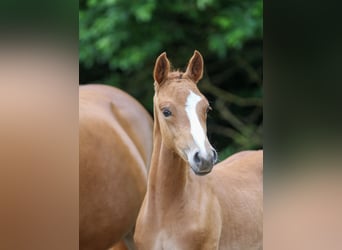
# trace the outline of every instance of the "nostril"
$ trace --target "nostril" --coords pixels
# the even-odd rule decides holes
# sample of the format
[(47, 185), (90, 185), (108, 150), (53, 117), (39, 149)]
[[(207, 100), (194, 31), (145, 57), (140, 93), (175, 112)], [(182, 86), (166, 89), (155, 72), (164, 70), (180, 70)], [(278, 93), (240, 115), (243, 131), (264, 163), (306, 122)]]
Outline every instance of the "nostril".
[(218, 155), (216, 151), (216, 150), (213, 149), (212, 152), (213, 150), (213, 163), (216, 163), (218, 159)]
[(194, 161), (196, 164), (200, 164), (201, 162), (201, 160), (199, 156), (199, 152), (196, 152), (194, 155)]

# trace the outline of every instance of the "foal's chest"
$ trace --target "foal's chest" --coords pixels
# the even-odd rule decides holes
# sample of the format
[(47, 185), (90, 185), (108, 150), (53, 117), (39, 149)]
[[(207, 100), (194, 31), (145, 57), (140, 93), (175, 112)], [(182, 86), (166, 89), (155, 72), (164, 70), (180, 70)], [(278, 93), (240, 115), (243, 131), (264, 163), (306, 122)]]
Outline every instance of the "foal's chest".
[(183, 249), (181, 248), (179, 240), (176, 239), (174, 235), (171, 234), (164, 230), (163, 230), (157, 233), (154, 241), (153, 250), (166, 250), (179, 249)]
[(201, 202), (193, 202), (193, 200), (188, 200), (186, 206), (181, 206), (180, 203), (176, 203), (175, 207), (170, 207), (170, 210), (165, 210), (162, 216), (154, 221), (160, 222), (153, 225), (150, 224), (150, 234), (145, 236), (151, 244), (149, 249), (158, 250), (206, 250), (217, 249), (221, 230), (220, 218), (218, 210), (213, 208), (214, 202), (211, 201), (212, 197), (209, 197), (202, 195), (199, 200)]
[(199, 220), (198, 221), (194, 220), (192, 222), (181, 220), (173, 220), (168, 223), (163, 227), (157, 228), (151, 232), (150, 237), (147, 236), (151, 250), (205, 250), (216, 249), (219, 241), (219, 232), (216, 231), (217, 228), (210, 230), (211, 226), (204, 224), (198, 224)]

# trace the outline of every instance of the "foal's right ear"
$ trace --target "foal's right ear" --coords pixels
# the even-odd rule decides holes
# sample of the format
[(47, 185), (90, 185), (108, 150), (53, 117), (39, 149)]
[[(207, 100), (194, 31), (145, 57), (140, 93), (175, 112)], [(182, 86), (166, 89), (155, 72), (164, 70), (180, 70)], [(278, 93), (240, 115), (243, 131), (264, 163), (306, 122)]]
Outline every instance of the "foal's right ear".
[(155, 82), (161, 85), (166, 79), (170, 70), (170, 63), (166, 55), (166, 52), (163, 52), (157, 59), (155, 64), (154, 71), (154, 78)]
[(203, 74), (203, 58), (199, 51), (195, 50), (193, 55), (189, 61), (185, 74), (196, 83), (202, 78)]

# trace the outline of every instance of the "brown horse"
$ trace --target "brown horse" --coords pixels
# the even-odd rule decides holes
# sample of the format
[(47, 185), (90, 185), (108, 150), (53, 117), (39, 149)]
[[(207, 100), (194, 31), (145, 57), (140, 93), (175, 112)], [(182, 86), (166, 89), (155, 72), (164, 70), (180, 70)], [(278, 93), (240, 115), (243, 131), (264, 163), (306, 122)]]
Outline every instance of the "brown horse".
[(134, 238), (139, 250), (182, 249), (186, 250), (237, 249), (262, 249), (262, 214), (263, 209), (262, 180), (263, 156), (262, 151), (246, 151), (235, 154), (212, 168), (217, 159), (217, 153), (210, 144), (206, 135), (206, 122), (207, 112), (210, 108), (207, 100), (200, 92), (197, 87), (197, 82), (202, 78), (203, 70), (203, 58), (197, 50), (189, 62), (185, 72), (171, 72), (169, 61), (164, 53), (158, 57), (154, 70), (154, 81), (155, 79), (153, 150), (148, 182), (147, 192), (137, 220)]
[[(133, 98), (119, 89), (103, 85), (88, 85), (80, 87), (79, 92), (79, 175), (80, 179), (79, 188), (79, 204), (80, 208), (79, 225), (79, 239), (80, 249), (84, 250), (107, 249), (123, 238), (130, 249), (134, 248), (132, 235), (137, 215), (146, 191), (147, 177), (147, 165), (149, 167), (152, 150), (152, 119), (146, 110)], [(119, 245), (124, 245), (122, 241)]]

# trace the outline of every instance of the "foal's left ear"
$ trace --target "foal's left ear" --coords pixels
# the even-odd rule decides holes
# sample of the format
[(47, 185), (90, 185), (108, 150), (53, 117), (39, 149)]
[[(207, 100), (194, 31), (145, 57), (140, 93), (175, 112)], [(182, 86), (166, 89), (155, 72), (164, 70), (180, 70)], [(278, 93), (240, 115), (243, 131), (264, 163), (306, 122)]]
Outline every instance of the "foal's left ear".
[(168, 74), (170, 70), (170, 63), (167, 57), (166, 52), (164, 52), (157, 58), (154, 69), (154, 74), (153, 72), (155, 82), (159, 85), (161, 85), (167, 78)]
[(202, 78), (203, 74), (203, 59), (201, 53), (196, 50), (195, 50), (193, 55), (189, 61), (185, 74), (196, 83)]

